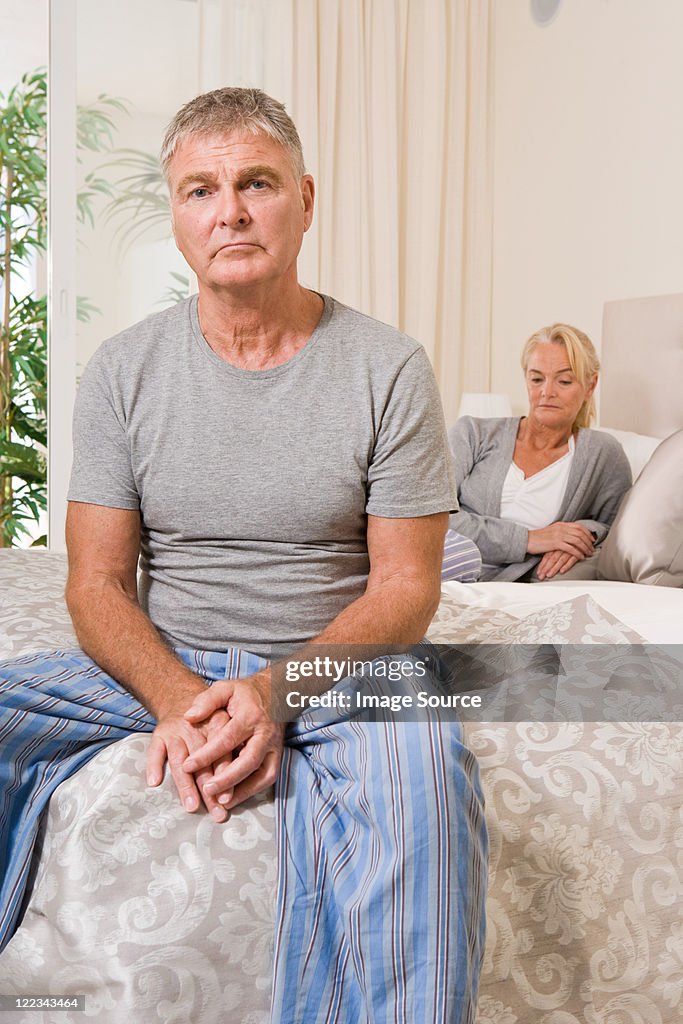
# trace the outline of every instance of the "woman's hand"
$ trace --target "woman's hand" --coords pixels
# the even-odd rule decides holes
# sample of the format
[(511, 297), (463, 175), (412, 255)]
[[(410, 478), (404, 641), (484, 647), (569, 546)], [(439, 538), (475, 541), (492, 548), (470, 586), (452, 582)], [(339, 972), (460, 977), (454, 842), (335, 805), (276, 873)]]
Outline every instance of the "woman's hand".
[(592, 555), (594, 551), (594, 540), (590, 531), (582, 524), (567, 522), (555, 522), (544, 528), (529, 531), (527, 551), (531, 554), (543, 554), (547, 552), (558, 551), (574, 556), (577, 561)]
[(580, 560), (577, 556), (571, 555), (563, 551), (553, 550), (544, 554), (536, 569), (536, 576), (541, 581), (552, 578), (559, 573), (562, 574), (575, 565)]

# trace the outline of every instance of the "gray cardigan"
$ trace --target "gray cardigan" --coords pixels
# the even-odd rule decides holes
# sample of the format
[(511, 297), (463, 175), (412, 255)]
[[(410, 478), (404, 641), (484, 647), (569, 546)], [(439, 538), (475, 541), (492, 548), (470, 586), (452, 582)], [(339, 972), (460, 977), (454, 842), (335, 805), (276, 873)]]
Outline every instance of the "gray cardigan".
[[(450, 517), (450, 527), (473, 540), (480, 549), (484, 563), (496, 568), (483, 571), (483, 579), (517, 580), (533, 568), (541, 556), (527, 554), (528, 530), (519, 524), (500, 518), (502, 487), (513, 457), (520, 418), (475, 418), (464, 415), (450, 428), (449, 437), (457, 484), (460, 510)], [(632, 483), (630, 465), (619, 442), (609, 434), (585, 428), (578, 431), (570, 473), (559, 514), (559, 521), (580, 522), (596, 535), (596, 544), (604, 539), (616, 515), (621, 499)]]

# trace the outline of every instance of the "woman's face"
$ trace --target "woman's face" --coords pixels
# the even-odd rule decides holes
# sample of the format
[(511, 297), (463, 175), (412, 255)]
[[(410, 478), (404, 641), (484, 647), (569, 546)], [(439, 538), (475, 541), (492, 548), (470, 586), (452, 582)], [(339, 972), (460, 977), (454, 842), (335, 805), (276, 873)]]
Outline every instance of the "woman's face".
[(557, 429), (570, 429), (583, 403), (593, 392), (597, 383), (597, 374), (586, 383), (577, 379), (571, 369), (564, 344), (553, 342), (540, 342), (531, 350), (526, 371), (526, 382), (529, 401), (529, 417), (540, 425)]

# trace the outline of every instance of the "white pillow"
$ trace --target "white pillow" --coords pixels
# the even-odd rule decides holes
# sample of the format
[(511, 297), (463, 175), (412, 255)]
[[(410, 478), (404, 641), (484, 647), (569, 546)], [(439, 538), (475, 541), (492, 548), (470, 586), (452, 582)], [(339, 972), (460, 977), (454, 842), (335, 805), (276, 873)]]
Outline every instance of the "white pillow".
[(683, 428), (662, 442), (633, 486), (624, 498), (598, 557), (597, 578), (683, 588)]
[(662, 439), (627, 431), (600, 426), (598, 429), (615, 437), (622, 446), (631, 466), (632, 476), (635, 481)]

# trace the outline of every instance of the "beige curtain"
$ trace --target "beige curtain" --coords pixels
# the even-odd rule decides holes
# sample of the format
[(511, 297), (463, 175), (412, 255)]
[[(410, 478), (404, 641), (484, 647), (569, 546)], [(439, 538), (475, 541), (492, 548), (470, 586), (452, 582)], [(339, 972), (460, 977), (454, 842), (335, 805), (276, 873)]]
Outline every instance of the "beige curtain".
[(299, 128), (309, 168), (318, 183), (317, 218), (302, 251), (302, 280), (411, 334), (426, 346), (437, 374), (449, 423), (455, 416), (461, 391), (487, 391), (490, 386), (491, 238), (492, 209), (491, 164), (491, 0), (287, 0), (291, 16), (293, 56), (288, 105)]

